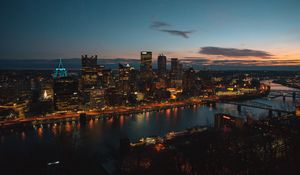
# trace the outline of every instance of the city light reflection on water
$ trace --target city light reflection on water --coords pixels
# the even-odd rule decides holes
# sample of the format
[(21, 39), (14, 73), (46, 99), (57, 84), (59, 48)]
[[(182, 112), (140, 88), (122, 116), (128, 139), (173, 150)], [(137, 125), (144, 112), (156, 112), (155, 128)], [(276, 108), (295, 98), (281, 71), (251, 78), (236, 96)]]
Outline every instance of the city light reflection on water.
[[(174, 108), (174, 109), (161, 110), (156, 112), (149, 112), (131, 115), (124, 115), (117, 117), (97, 118), (90, 120), (84, 125), (74, 121), (62, 123), (48, 124), (43, 127), (39, 126), (36, 130), (32, 129), (17, 131), (9, 131), (1, 136), (0, 154), (6, 156), (19, 156), (14, 153), (14, 149), (19, 148), (26, 150), (31, 150), (33, 145), (37, 148), (34, 152), (32, 156), (38, 160), (40, 155), (44, 155), (43, 159), (49, 159), (53, 156), (52, 152), (57, 152), (62, 145), (66, 147), (74, 147), (68, 144), (76, 144), (76, 148), (81, 151), (92, 150), (96, 153), (101, 154), (109, 154), (109, 150), (112, 148), (117, 149), (121, 138), (127, 137), (133, 142), (138, 140), (142, 137), (160, 135), (164, 135), (171, 131), (178, 131), (198, 125), (213, 125), (214, 114), (220, 112), (229, 113), (235, 116), (257, 118), (269, 114), (266, 110), (242, 107), (241, 113), (237, 111), (237, 106), (230, 104), (217, 104), (216, 107), (203, 105), (198, 106)], [(249, 100), (251, 102), (257, 102), (275, 106), (278, 107), (288, 108), (293, 104), (291, 98), (286, 98), (285, 102), (282, 101), (282, 97), (274, 99), (264, 98)], [(46, 146), (51, 145), (50, 153), (46, 154), (39, 148), (48, 147)], [(54, 158), (59, 160), (59, 156)]]
[(121, 115), (119, 120), (120, 122), (120, 127), (123, 127), (125, 119), (124, 120), (124, 115)]
[(65, 130), (68, 134), (69, 133), (72, 131), (72, 124), (71, 126), (70, 122), (66, 122), (65, 126)]
[(43, 134), (43, 129), (44, 128), (41, 127), (37, 128), (37, 136), (40, 138), (42, 138)]

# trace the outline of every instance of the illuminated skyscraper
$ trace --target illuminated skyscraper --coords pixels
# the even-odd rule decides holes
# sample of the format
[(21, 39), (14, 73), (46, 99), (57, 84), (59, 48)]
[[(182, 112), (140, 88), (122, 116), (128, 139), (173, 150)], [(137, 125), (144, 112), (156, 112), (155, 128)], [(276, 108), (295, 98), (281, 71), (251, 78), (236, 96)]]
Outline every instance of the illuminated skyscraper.
[(119, 87), (119, 90), (123, 92), (123, 94), (125, 94), (129, 93), (130, 89), (130, 73), (133, 68), (128, 64), (125, 65), (119, 64), (119, 79), (118, 83)]
[(87, 90), (93, 88), (94, 88), (97, 86), (98, 78), (97, 59), (97, 55), (89, 57), (86, 55), (82, 56), (82, 66), (81, 70), (82, 86), (83, 90)]
[(75, 79), (71, 77), (59, 77), (61, 78), (56, 78), (54, 81), (53, 92), (54, 90), (54, 101), (55, 109), (59, 111), (73, 111), (78, 109), (79, 107), (79, 102), (78, 85), (78, 81)]
[[(61, 58), (58, 66), (55, 70), (54, 77), (53, 91), (54, 95), (53, 100), (54, 98), (54, 105), (56, 110), (63, 111), (75, 110), (78, 109), (79, 105), (78, 98), (79, 100), (78, 93), (78, 81), (71, 77), (67, 77), (67, 71), (63, 66)], [(47, 91), (46, 90), (43, 95), (45, 96), (45, 99), (48, 95)]]
[(62, 59), (60, 59), (60, 61), (58, 65), (55, 70), (54, 74), (54, 78), (65, 77), (67, 77), (67, 71), (64, 67), (62, 61)]
[(141, 63), (140, 68), (141, 74), (141, 78), (145, 78), (147, 79), (152, 77), (152, 52), (146, 51), (142, 51), (141, 54)]
[(100, 77), (101, 73), (100, 72), (103, 68), (97, 65), (97, 55), (93, 56), (82, 55), (81, 59), (82, 63), (81, 72), (81, 78), (80, 89), (83, 96), (83, 104), (88, 107), (90, 105), (88, 104), (90, 101), (90, 93), (95, 89), (99, 88), (100, 84)]
[(167, 66), (166, 62), (167, 60), (166, 56), (165, 56), (161, 54), (160, 56), (159, 54), (157, 61), (158, 71), (158, 75), (161, 77), (165, 75), (166, 73), (166, 68), (167, 70), (166, 64)]

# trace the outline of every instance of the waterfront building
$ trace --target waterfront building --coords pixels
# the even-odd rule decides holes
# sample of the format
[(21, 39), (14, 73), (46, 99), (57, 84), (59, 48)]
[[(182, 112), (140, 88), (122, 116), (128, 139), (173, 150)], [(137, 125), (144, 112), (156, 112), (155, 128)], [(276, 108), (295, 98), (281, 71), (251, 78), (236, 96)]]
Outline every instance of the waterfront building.
[(104, 96), (105, 92), (105, 89), (99, 88), (97, 88), (90, 91), (90, 97), (89, 102), (90, 108), (95, 109), (102, 109), (105, 105), (105, 100)]
[(75, 78), (71, 77), (59, 77), (61, 78), (56, 78), (54, 81), (53, 92), (54, 90), (54, 105), (56, 110), (61, 111), (73, 111), (78, 109), (79, 107), (79, 97), (78, 86), (78, 82)]
[(242, 128), (244, 123), (244, 122), (243, 118), (234, 117), (230, 115), (226, 114), (215, 114), (214, 123), (215, 128), (222, 129), (225, 131), (228, 129), (235, 128)]
[(39, 84), (41, 84), (40, 93), (40, 100), (43, 101), (52, 101), (53, 99), (54, 94), (53, 91), (53, 80), (51, 79), (45, 79)]
[(193, 96), (198, 94), (198, 89), (196, 81), (197, 77), (196, 76), (196, 71), (192, 68), (190, 68), (188, 69), (184, 72), (182, 81), (183, 81), (182, 85), (183, 89), (183, 94), (190, 96)]
[(83, 101), (82, 101), (84, 106), (89, 108), (91, 107), (89, 103), (90, 101), (90, 93), (95, 89), (96, 89), (100, 88), (101, 84), (101, 78), (103, 67), (97, 65), (97, 55), (92, 56), (82, 55), (81, 60), (82, 64), (81, 71), (81, 78), (80, 89), (83, 96)]

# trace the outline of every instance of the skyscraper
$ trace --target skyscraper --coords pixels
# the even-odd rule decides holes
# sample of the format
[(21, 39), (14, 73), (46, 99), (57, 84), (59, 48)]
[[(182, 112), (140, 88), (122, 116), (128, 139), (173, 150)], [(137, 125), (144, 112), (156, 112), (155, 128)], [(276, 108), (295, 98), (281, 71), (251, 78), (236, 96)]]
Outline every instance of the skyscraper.
[(62, 61), (62, 59), (60, 59), (59, 63), (55, 70), (54, 74), (54, 78), (67, 77), (67, 71), (64, 67)]
[(89, 68), (96, 67), (97, 65), (97, 55), (96, 55), (89, 57), (86, 55), (82, 55), (81, 58), (82, 64), (82, 68)]
[(130, 73), (133, 68), (128, 64), (124, 65), (123, 64), (119, 64), (119, 83), (118, 81), (119, 90), (124, 94), (125, 94), (129, 93), (130, 89)]
[(79, 102), (78, 85), (78, 81), (72, 77), (59, 77), (61, 78), (56, 78), (54, 81), (53, 92), (54, 90), (54, 101), (55, 109), (59, 111), (70, 111), (77, 110), (79, 107)]
[(98, 71), (99, 73), (100, 68), (101, 67), (97, 66), (97, 55), (93, 56), (82, 55), (81, 62), (82, 60), (81, 75), (81, 86), (80, 88), (83, 95), (83, 104), (85, 105), (89, 103), (90, 99), (90, 92), (96, 88), (97, 88), (100, 83), (99, 76)]
[(161, 54), (160, 56), (159, 54), (157, 61), (158, 70), (158, 74), (161, 78), (162, 77), (166, 74), (166, 68), (167, 70), (166, 63), (167, 59), (165, 55)]
[(179, 69), (179, 63), (178, 58), (171, 58), (171, 79), (174, 80), (178, 79)]
[(67, 77), (67, 71), (63, 66), (61, 58), (58, 66), (55, 70), (54, 77), (53, 91), (54, 95), (53, 100), (54, 98), (54, 105), (56, 110), (63, 111), (74, 110), (78, 109), (79, 105), (78, 86), (78, 81), (71, 77)]
[(183, 94), (190, 96), (197, 95), (197, 92), (198, 94), (200, 90), (198, 90), (198, 88), (196, 80), (197, 79), (196, 72), (193, 68), (190, 68), (186, 70), (183, 74), (183, 81), (182, 85), (183, 89)]
[(146, 51), (142, 51), (141, 54), (141, 63), (140, 68), (141, 74), (141, 78), (145, 78), (147, 79), (152, 77), (152, 52)]

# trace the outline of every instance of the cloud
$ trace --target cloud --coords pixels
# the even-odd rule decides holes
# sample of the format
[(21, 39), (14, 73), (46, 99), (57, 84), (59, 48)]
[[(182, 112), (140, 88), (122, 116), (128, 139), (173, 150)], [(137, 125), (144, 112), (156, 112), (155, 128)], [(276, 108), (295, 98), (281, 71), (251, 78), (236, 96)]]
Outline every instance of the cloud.
[(166, 27), (170, 27), (171, 25), (167, 23), (159, 21), (153, 21), (151, 25), (150, 24), (150, 28), (157, 29), (163, 28)]
[(202, 47), (199, 52), (200, 53), (208, 55), (218, 55), (232, 57), (253, 57), (270, 58), (272, 55), (269, 53), (264, 51), (247, 49), (226, 48), (216, 47)]
[(189, 35), (195, 32), (190, 30), (186, 31), (182, 30), (170, 29), (169, 27), (173, 26), (172, 25), (168, 23), (160, 21), (153, 21), (151, 25), (150, 26), (151, 29), (155, 29), (155, 30), (159, 31), (173, 35), (178, 36), (185, 38), (189, 38)]
[(170, 30), (163, 29), (159, 30), (159, 31), (171, 34), (172, 35), (180, 36), (185, 38), (189, 38), (189, 34), (193, 33), (193, 31), (188, 31), (174, 30)]

